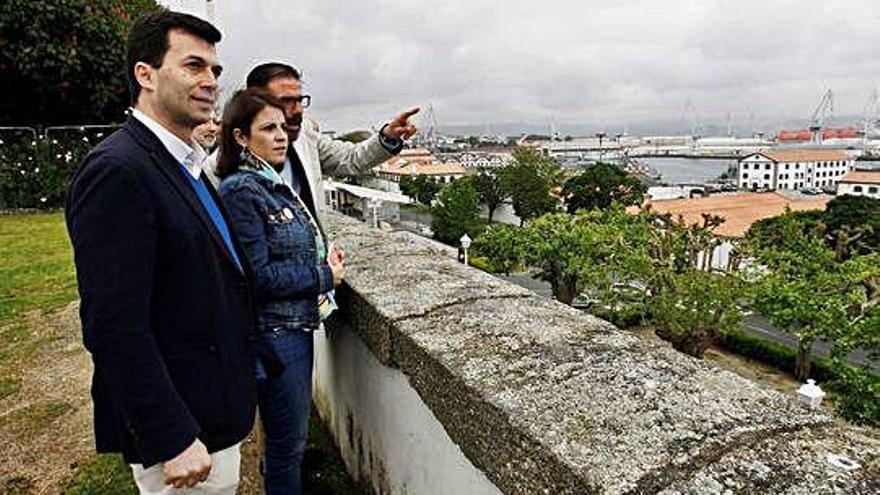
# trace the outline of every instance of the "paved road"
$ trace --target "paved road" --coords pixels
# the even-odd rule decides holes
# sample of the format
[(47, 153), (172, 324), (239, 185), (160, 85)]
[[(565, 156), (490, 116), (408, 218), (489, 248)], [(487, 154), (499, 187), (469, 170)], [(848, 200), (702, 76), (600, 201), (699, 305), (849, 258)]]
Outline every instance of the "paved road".
[[(756, 314), (752, 314), (745, 317), (743, 321), (743, 328), (749, 333), (753, 335), (762, 337), (772, 341), (778, 342), (793, 348), (797, 347), (797, 340), (794, 336), (776, 329), (769, 322), (766, 317)], [(859, 366), (868, 364), (875, 373), (880, 374), (880, 361), (870, 359), (867, 352), (859, 349), (854, 351), (848, 359), (850, 363)], [(830, 355), (831, 345), (826, 342), (818, 339), (814, 344), (812, 349), (813, 355), (826, 357)]]

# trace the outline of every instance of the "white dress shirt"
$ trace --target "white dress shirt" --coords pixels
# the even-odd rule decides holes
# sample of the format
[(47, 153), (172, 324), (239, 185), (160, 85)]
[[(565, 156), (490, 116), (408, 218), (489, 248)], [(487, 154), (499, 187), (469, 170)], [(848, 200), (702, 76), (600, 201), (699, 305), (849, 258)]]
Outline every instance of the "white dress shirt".
[(187, 169), (187, 170), (194, 178), (199, 179), (202, 172), (202, 163), (208, 155), (199, 144), (191, 140), (190, 143), (185, 142), (168, 130), (158, 122), (136, 108), (131, 108), (131, 115), (142, 123), (155, 134), (172, 156)]

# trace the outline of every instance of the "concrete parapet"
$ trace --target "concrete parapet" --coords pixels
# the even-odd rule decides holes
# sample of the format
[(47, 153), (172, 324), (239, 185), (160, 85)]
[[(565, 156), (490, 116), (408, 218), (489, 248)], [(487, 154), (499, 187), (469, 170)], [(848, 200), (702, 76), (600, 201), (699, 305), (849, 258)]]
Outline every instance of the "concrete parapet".
[[(822, 413), (806, 410), (792, 398), (658, 344), (649, 343), (600, 320), (438, 255), (427, 247), (370, 228), (346, 217), (329, 215), (334, 240), (347, 251), (346, 284), (337, 292), (341, 310), (318, 340), (315, 401), (324, 418), (329, 419), (350, 468), (378, 493), (461, 493), (461, 485), (473, 493), (542, 494), (623, 493), (880, 493), (880, 443), (875, 432), (841, 425)], [(386, 414), (403, 414), (388, 404), (372, 404), (359, 390), (377, 386), (376, 380), (396, 381), (412, 388), (429, 413), (421, 414), (444, 431), (430, 433), (422, 443), (412, 437), (437, 428), (397, 417), (402, 429), (395, 438), (395, 424), (358, 423), (358, 417), (377, 417), (367, 409), (383, 408)], [(346, 332), (354, 332), (376, 360), (375, 366), (345, 370), (363, 358), (342, 359)], [(432, 449), (461, 453), (464, 460), (430, 461)], [(851, 471), (831, 464), (828, 455), (843, 455), (860, 465)], [(465, 485), (451, 483), (450, 475), (464, 461)], [(406, 455), (394, 454), (395, 443), (407, 443)], [(457, 449), (434, 445), (449, 440)], [(402, 403), (413, 399), (395, 391)]]

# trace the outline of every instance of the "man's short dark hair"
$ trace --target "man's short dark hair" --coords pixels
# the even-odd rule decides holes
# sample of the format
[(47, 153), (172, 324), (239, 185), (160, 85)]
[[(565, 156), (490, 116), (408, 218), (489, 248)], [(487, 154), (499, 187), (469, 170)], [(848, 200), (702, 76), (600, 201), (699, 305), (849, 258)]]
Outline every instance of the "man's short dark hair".
[(258, 65), (251, 70), (246, 79), (246, 85), (248, 89), (253, 87), (264, 88), (273, 80), (279, 78), (292, 78), (298, 81), (301, 80), (301, 73), (296, 69), (290, 65), (278, 62), (271, 62)]
[(127, 41), (126, 50), (127, 73), (132, 106), (136, 104), (141, 88), (135, 77), (134, 70), (136, 63), (144, 62), (157, 69), (161, 67), (165, 55), (169, 48), (169, 31), (179, 29), (212, 44), (218, 43), (222, 37), (218, 29), (208, 22), (197, 17), (188, 14), (166, 10), (153, 13), (148, 14), (138, 19), (131, 28)]

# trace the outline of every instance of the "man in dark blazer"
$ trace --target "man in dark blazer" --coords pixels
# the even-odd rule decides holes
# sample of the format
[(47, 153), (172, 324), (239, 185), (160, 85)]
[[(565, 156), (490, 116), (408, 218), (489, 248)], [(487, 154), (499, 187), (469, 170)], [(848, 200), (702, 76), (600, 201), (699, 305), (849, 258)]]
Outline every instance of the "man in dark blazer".
[(218, 87), (219, 66), (215, 46), (222, 36), (211, 24), (186, 14), (164, 11), (136, 21), (128, 38), (127, 59), (133, 108), (126, 125), (93, 149), (78, 169), (72, 181), (65, 217), (75, 253), (84, 342), (95, 363), (92, 387), (97, 451), (120, 452), (131, 465), (141, 493), (166, 493), (193, 486), (200, 493), (235, 493), (239, 471), (239, 444), (253, 428), (256, 398), (251, 345), (255, 322), (248, 263), (229, 226), (229, 219), (216, 193), (199, 170), (205, 153), (191, 138), (193, 128), (211, 118)]

